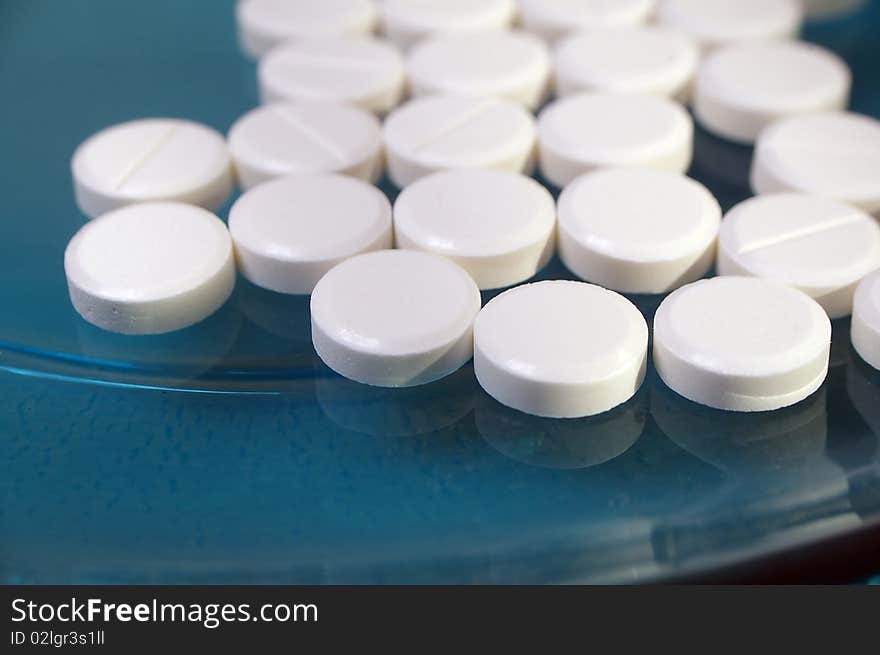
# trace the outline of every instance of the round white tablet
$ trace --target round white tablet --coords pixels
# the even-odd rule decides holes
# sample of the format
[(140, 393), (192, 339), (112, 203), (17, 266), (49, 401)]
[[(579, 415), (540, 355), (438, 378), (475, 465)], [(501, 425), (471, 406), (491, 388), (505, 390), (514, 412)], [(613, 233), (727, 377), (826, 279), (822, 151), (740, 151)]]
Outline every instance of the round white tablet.
[(853, 347), (863, 360), (875, 368), (880, 369), (880, 272), (875, 272), (865, 277), (858, 286), (855, 293), (851, 325), (851, 339)]
[(238, 266), (242, 274), (254, 284), (280, 293), (309, 294), (323, 275), (340, 262), (362, 252), (392, 248), (391, 206), (385, 195), (375, 187), (357, 179), (340, 175), (307, 175), (281, 178), (257, 186), (240, 197), (229, 211), (229, 228), (235, 247)]
[(176, 201), (199, 205), (213, 211), (222, 207), (232, 193), (233, 181), (229, 155), (223, 137), (213, 129), (191, 121), (172, 119), (145, 119), (115, 125), (95, 134), (79, 146), (73, 156), (71, 164), (76, 201), (81, 210), (92, 218), (128, 204), (147, 201)]
[(471, 278), (462, 268), (445, 258), (433, 254), (408, 250), (386, 250), (356, 256), (336, 266), (318, 282), (311, 297), (312, 338), (317, 354), (331, 369), (354, 381), (382, 387), (402, 387), (419, 385), (441, 378), (458, 369), (471, 358), (473, 350), (473, 322), (481, 303), (479, 291)]
[(616, 0), (612, 2), (605, 0), (519, 0), (521, 17), (525, 28), (549, 41), (577, 31), (593, 29), (602, 30), (632, 26), (645, 23), (653, 11), (657, 0)]
[(663, 96), (683, 100), (687, 98), (699, 58), (698, 48), (690, 38), (680, 33), (657, 27), (636, 28), (604, 31), (595, 30), (569, 37), (563, 40), (556, 49), (554, 55), (557, 95), (568, 95), (584, 91), (604, 91), (618, 93), (636, 93)]
[(753, 197), (737, 205), (725, 216), (719, 237), (718, 272), (722, 275), (750, 275), (772, 279), (799, 289), (817, 301), (833, 320), (851, 314), (855, 287), (864, 276), (880, 267), (880, 228), (875, 219), (863, 211), (838, 201), (808, 195), (789, 193)]
[(662, 293), (703, 277), (713, 265), (716, 239), (721, 221), (721, 208), (710, 192), (696, 181), (677, 173), (639, 168), (613, 168), (600, 170), (581, 176), (563, 190), (558, 202), (559, 226), (559, 250), (562, 261), (570, 270), (583, 279), (625, 293)]
[(486, 392), (504, 405), (534, 415), (559, 418), (572, 418), (598, 414), (621, 404), (634, 395), (644, 380), (647, 359), (648, 327), (640, 311), (623, 296), (597, 286), (571, 281), (545, 281), (516, 287), (492, 299), (478, 315), (474, 328), (474, 368), (478, 381)]
[(774, 124), (762, 132), (756, 143), (751, 172), (751, 185), (755, 193), (771, 193), (785, 191), (796, 191), (832, 197), (864, 209), (876, 216), (880, 215), (880, 122), (870, 117), (844, 112), (826, 112), (789, 118)]
[(776, 409), (802, 401), (821, 386), (827, 374), (832, 324), (824, 310), (804, 293), (773, 281), (750, 277), (727, 276), (698, 281), (674, 291), (659, 305), (654, 320), (654, 363), (659, 376), (673, 390), (692, 401), (720, 409), (736, 411), (760, 411)]
[(693, 126), (691, 118), (681, 106), (665, 98), (620, 94), (584, 93), (556, 100), (547, 106), (538, 117), (539, 164), (544, 177), (556, 186), (563, 187), (580, 174), (605, 166), (641, 166), (677, 172), (685, 172), (691, 163), (693, 147)]
[(555, 207), (553, 198), (545, 188), (530, 178), (518, 174), (488, 170), (462, 169), (435, 173), (419, 180), (405, 189), (398, 197), (394, 206), (394, 228), (397, 247), (428, 251), (450, 258), (468, 271), (482, 290), (514, 285), (531, 277), (547, 263), (554, 252), (555, 238)]
[(76, 311), (87, 321), (106, 330), (129, 334), (157, 334), (184, 328), (209, 316), (225, 302), (234, 288), (235, 270), (232, 243), (225, 225), (212, 213), (192, 205), (159, 202), (136, 204), (113, 211), (85, 224), (70, 241), (65, 252), (65, 268), (71, 300)]
[(705, 49), (737, 42), (794, 37), (799, 33), (802, 21), (802, 9), (799, 0), (661, 0), (657, 10), (657, 23), (692, 35)]
[(377, 23), (377, 12), (371, 0), (243, 0), (236, 6), (239, 40), (244, 53), (254, 58), (258, 58), (277, 45), (287, 40), (311, 37), (346, 36), (364, 36), (374, 31)]
[(380, 114), (385, 114), (399, 103), (404, 93), (406, 78), (403, 58), (395, 47), (378, 39), (332, 37), (299, 41), (276, 48), (259, 61), (258, 74), (262, 103), (288, 100), (299, 101), (318, 100), (350, 103)]
[(402, 47), (407, 48), (428, 35), (507, 29), (511, 26), (516, 15), (516, 6), (514, 0), (384, 0), (380, 8), (380, 19), (382, 30), (387, 37)]
[(838, 56), (819, 46), (795, 41), (779, 41), (735, 45), (721, 49), (709, 56), (700, 67), (694, 85), (694, 114), (699, 123), (709, 131), (734, 141), (752, 143), (763, 128), (778, 119), (797, 114), (844, 108), (848, 103), (851, 79), (848, 67)]
[(534, 164), (535, 138), (535, 126), (533, 117), (519, 105), (509, 100), (446, 95), (437, 95), (414, 99), (392, 112), (385, 121), (383, 129), (389, 176), (398, 187), (404, 187), (421, 177), (435, 171), (456, 168), (487, 168), (512, 172), (530, 172)]
[(463, 95), (504, 97), (522, 104), (533, 111), (546, 99), (550, 80), (550, 57), (546, 46), (536, 37), (523, 33), (496, 31), (498, 32), (438, 36), (425, 40), (410, 51), (408, 65), (411, 89), (414, 95), (437, 93), (447, 93)]
[(316, 173), (342, 173), (375, 183), (381, 176), (382, 165), (381, 128), (378, 119), (366, 110), (338, 103), (322, 102), (301, 102), (297, 103), (273, 103), (250, 111), (233, 124), (228, 135), (228, 142), (240, 186), (246, 189), (273, 178), (291, 174)]

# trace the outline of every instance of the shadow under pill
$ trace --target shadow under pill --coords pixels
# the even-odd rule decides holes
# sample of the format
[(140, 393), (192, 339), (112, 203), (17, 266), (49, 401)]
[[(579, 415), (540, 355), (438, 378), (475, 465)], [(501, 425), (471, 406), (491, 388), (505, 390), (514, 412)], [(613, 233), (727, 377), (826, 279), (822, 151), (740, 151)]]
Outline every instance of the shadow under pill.
[(751, 196), (750, 173), (753, 151), (752, 146), (731, 142), (712, 134), (695, 124), (694, 139), (694, 156), (688, 175), (710, 189), (725, 212), (733, 206)]
[(293, 295), (283, 294), (261, 288), (239, 276), (236, 297), (238, 307), (247, 320), (269, 333), (302, 348), (311, 350), (311, 330), (310, 295)]

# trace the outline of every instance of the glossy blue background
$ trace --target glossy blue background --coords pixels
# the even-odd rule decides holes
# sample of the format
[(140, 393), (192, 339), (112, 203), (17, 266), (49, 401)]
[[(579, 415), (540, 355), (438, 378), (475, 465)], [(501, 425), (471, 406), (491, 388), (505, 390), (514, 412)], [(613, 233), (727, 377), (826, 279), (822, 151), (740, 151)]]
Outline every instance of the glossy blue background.
[[(254, 65), (240, 55), (234, 39), (233, 0), (127, 2), (14, 0), (0, 4), (0, 196), (6, 200), (0, 218), (0, 555), (0, 581), (9, 583), (200, 582), (464, 582), (638, 581), (709, 570), (880, 521), (880, 377), (852, 354), (846, 320), (835, 323), (832, 367), (827, 384), (806, 402), (774, 414), (740, 416), (703, 409), (668, 392), (652, 372), (637, 398), (606, 415), (572, 422), (533, 419), (501, 407), (477, 388), (470, 365), (441, 383), (410, 390), (377, 390), (343, 381), (315, 359), (309, 340), (307, 300), (266, 293), (240, 280), (234, 297), (214, 318), (176, 335), (139, 338), (112, 336), (83, 323), (69, 305), (62, 268), (63, 247), (84, 220), (73, 204), (68, 159), (80, 141), (106, 125), (145, 116), (183, 116), (223, 130), (257, 102)], [(849, 19), (807, 28), (806, 35), (846, 56), (854, 71), (853, 109), (880, 116), (880, 13), (876, 3)], [(693, 175), (711, 187), (726, 208), (745, 197), (750, 150), (698, 133)], [(649, 319), (661, 298), (633, 298)], [(539, 277), (570, 277), (556, 260)]]

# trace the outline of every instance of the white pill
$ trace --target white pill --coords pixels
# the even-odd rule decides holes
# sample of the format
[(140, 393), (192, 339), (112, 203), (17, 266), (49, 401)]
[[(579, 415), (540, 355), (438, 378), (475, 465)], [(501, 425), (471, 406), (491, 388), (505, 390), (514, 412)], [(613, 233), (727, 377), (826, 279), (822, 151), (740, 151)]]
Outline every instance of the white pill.
[(339, 175), (314, 175), (285, 177), (261, 184), (241, 196), (229, 211), (229, 229), (234, 243), (239, 270), (248, 280), (261, 287), (286, 294), (309, 294), (323, 275), (341, 261), (363, 252), (392, 248), (391, 206), (385, 195), (373, 186), (351, 177)]
[(858, 209), (838, 201), (809, 195), (789, 193), (753, 197), (737, 205), (725, 216), (719, 237), (718, 272), (722, 275), (749, 275), (772, 279), (799, 289), (817, 301), (833, 320), (851, 314), (855, 287), (864, 276), (880, 267), (880, 228), (873, 217)]
[(380, 114), (387, 113), (399, 103), (405, 90), (406, 77), (403, 59), (398, 50), (390, 44), (376, 39), (332, 37), (321, 39), (311, 39), (293, 42), (276, 48), (259, 61), (258, 74), (262, 102), (267, 103), (286, 100), (299, 101), (330, 101), (350, 103)]
[(584, 30), (629, 27), (645, 23), (653, 12), (657, 0), (616, 0), (612, 2), (605, 0), (519, 0), (521, 18), (525, 28), (548, 41), (552, 41), (573, 32)]
[(131, 205), (106, 214), (86, 224), (70, 241), (65, 252), (65, 268), (71, 300), (76, 311), (87, 321), (106, 330), (129, 334), (158, 334), (183, 328), (202, 320), (217, 310), (231, 294), (235, 280), (235, 267), (231, 239), (224, 223), (209, 211), (190, 205), (160, 202)]
[(539, 148), (539, 164), (544, 178), (562, 188), (580, 174), (602, 167), (613, 166), (641, 166), (684, 173), (690, 165), (693, 149), (693, 126), (691, 118), (681, 106), (665, 98), (620, 94), (586, 93), (566, 97), (552, 102), (539, 115), (537, 125)]
[(559, 251), (563, 263), (580, 278), (626, 293), (662, 293), (703, 277), (714, 262), (716, 238), (721, 221), (721, 208), (710, 192), (696, 181), (677, 173), (639, 168), (615, 168), (600, 170), (578, 178), (563, 190), (558, 202), (559, 226)]
[(419, 180), (405, 189), (398, 197), (394, 206), (394, 228), (397, 247), (428, 251), (447, 257), (457, 263), (469, 273), (482, 290), (514, 285), (531, 277), (547, 263), (553, 254), (555, 242), (555, 207), (553, 198), (547, 190), (532, 179), (518, 174), (487, 170), (464, 169), (436, 173)]
[(511, 26), (516, 15), (516, 6), (514, 0), (384, 0), (380, 8), (380, 20), (383, 33), (390, 39), (406, 49), (423, 38), (431, 35), (507, 29)]
[(671, 293), (658, 307), (654, 320), (654, 363), (659, 376), (673, 390), (692, 401), (720, 409), (736, 411), (765, 411), (792, 405), (806, 398), (821, 386), (827, 374), (830, 350), (831, 322), (820, 305), (800, 291), (773, 281), (750, 277), (725, 276), (695, 282)]
[(779, 41), (735, 45), (715, 51), (701, 65), (695, 81), (693, 109), (697, 121), (710, 132), (734, 141), (752, 143), (763, 128), (778, 119), (797, 114), (845, 108), (848, 103), (851, 79), (848, 67), (838, 56), (819, 46), (793, 41)]
[(602, 91), (618, 93), (636, 93), (662, 96), (683, 100), (687, 98), (699, 58), (698, 48), (688, 36), (656, 26), (605, 31), (595, 30), (569, 37), (560, 42), (554, 53), (557, 95), (568, 95), (584, 91)]
[(549, 53), (543, 42), (533, 36), (523, 33), (497, 31), (471, 34), (439, 36), (427, 39), (413, 48), (408, 56), (408, 67), (411, 89), (414, 95), (445, 93), (462, 95), (503, 97), (520, 103), (534, 111), (546, 98), (549, 88), (551, 66)]
[(239, 39), (242, 50), (250, 57), (259, 58), (274, 47), (287, 40), (314, 37), (347, 36), (364, 36), (374, 31), (377, 23), (377, 10), (370, 0), (264, 0), (244, 0), (236, 6)]
[(858, 286), (855, 293), (851, 325), (851, 341), (854, 348), (861, 358), (876, 369), (880, 369), (880, 272), (875, 272), (865, 277)]
[(486, 168), (512, 172), (530, 172), (534, 164), (535, 148), (535, 126), (533, 117), (519, 105), (510, 100), (446, 95), (437, 95), (414, 99), (392, 112), (385, 121), (383, 129), (389, 176), (398, 187), (404, 187), (423, 176), (436, 171), (455, 168)]
[(474, 328), (474, 368), (477, 379), (487, 393), (506, 406), (534, 415), (559, 418), (572, 418), (598, 414), (621, 404), (634, 395), (644, 380), (647, 359), (648, 327), (640, 311), (623, 296), (597, 286), (571, 281), (545, 281), (516, 287), (492, 299), (478, 315)]
[(706, 49), (738, 42), (795, 37), (799, 33), (803, 16), (799, 0), (661, 0), (657, 10), (657, 20), (659, 24), (681, 31), (693, 37)]
[(756, 143), (751, 172), (751, 186), (755, 193), (772, 193), (786, 191), (796, 191), (836, 198), (880, 216), (880, 122), (873, 118), (846, 112), (826, 112), (789, 118), (772, 125), (762, 132)]
[(373, 182), (381, 178), (382, 166), (381, 127), (376, 117), (363, 109), (338, 103), (322, 102), (301, 102), (297, 103), (273, 103), (250, 111), (233, 124), (228, 135), (228, 142), (240, 186), (246, 190), (266, 180), (291, 174), (340, 173)]
[(76, 201), (81, 211), (92, 218), (131, 203), (150, 201), (176, 201), (199, 205), (213, 211), (222, 207), (232, 193), (233, 181), (229, 155), (223, 137), (213, 129), (190, 121), (173, 119), (145, 119), (120, 124), (104, 129), (83, 142), (74, 153), (71, 164)]
[(336, 266), (317, 283), (311, 299), (312, 337), (317, 354), (331, 369), (354, 381), (381, 387), (403, 387), (419, 385), (444, 377), (459, 368), (471, 358), (473, 350), (473, 323), (481, 304), (479, 291), (470, 276), (460, 267), (447, 259), (433, 254), (408, 250), (385, 250), (356, 256)]

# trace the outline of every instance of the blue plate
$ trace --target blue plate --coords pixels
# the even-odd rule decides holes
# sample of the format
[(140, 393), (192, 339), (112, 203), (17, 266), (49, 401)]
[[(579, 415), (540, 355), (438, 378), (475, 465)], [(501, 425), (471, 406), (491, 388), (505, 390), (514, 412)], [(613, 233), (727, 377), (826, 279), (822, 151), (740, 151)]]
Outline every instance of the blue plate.
[[(847, 320), (835, 323), (832, 369), (823, 389), (798, 406), (762, 415), (734, 415), (701, 408), (667, 391), (652, 370), (643, 389), (627, 404), (602, 416), (568, 422), (536, 419), (505, 409), (479, 390), (470, 365), (438, 384), (407, 390), (377, 390), (340, 379), (317, 360), (310, 344), (307, 299), (270, 294), (240, 280), (233, 298), (216, 316), (181, 333), (157, 337), (116, 337), (85, 324), (69, 306), (62, 262), (66, 242), (84, 221), (73, 202), (68, 161), (79, 142), (104, 126), (138, 117), (171, 116), (195, 119), (225, 131), (238, 116), (257, 104), (255, 68), (239, 54), (234, 35), (234, 1), (152, 2), (17, 0), (0, 6), (0, 195), (6, 203), (0, 219), (0, 491), (0, 581), (33, 583), (478, 582), (643, 581), (697, 575), (875, 526), (880, 517), (880, 379), (850, 349)], [(807, 28), (806, 36), (843, 54), (854, 70), (853, 109), (880, 115), (880, 12), (875, 3), (849, 18)], [(748, 195), (746, 178), (751, 151), (699, 133), (692, 174), (716, 192), (725, 208)], [(650, 320), (661, 298), (637, 296), (634, 300)], [(556, 260), (539, 277), (571, 277)]]

